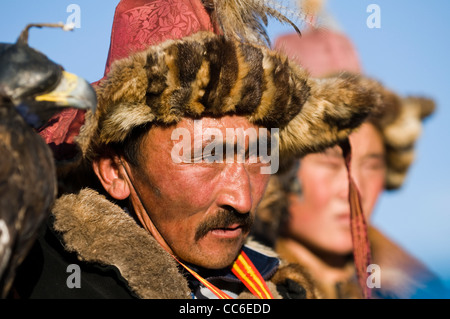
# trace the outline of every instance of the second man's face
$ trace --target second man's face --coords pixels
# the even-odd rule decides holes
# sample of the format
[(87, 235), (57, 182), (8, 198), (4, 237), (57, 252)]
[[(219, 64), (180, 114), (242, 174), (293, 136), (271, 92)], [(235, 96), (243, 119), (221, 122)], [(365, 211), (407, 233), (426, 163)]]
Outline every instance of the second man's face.
[[(341, 149), (337, 146), (320, 153), (310, 154), (302, 159), (297, 173), (302, 189), (302, 195), (291, 195), (290, 218), (289, 226), (291, 235), (319, 249), (339, 254), (345, 254), (351, 252), (352, 248), (350, 225), (350, 209), (348, 201), (348, 183), (347, 172)], [(350, 141), (352, 148), (351, 172), (361, 194), (363, 210), (367, 221), (368, 221), (380, 194), (384, 188), (386, 170), (384, 145), (380, 134), (372, 124), (363, 124), (359, 129), (350, 135)]]

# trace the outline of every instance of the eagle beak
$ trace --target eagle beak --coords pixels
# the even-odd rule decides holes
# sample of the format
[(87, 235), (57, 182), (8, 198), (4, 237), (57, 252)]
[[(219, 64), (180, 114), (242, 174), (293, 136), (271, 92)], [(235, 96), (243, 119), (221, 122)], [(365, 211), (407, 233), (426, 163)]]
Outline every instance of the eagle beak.
[(49, 102), (58, 107), (67, 108), (75, 108), (79, 109), (90, 110), (94, 113), (96, 108), (97, 101), (95, 92), (91, 85), (85, 80), (69, 72), (63, 71), (62, 77), (56, 88), (52, 91), (35, 97), (35, 100), (39, 102)]

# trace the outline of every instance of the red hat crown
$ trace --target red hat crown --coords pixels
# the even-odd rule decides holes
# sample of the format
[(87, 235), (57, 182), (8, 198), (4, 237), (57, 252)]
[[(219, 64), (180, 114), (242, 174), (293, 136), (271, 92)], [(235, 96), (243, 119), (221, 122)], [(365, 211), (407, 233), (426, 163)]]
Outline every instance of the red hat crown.
[(111, 41), (105, 71), (105, 76), (109, 71), (112, 63), (116, 60), (123, 58), (128, 57), (131, 53), (144, 50), (151, 45), (154, 45), (169, 39), (179, 39), (185, 36), (190, 35), (199, 31), (214, 31), (213, 25), (211, 19), (201, 1), (202, 0), (121, 0), (117, 6), (115, 12), (111, 35)]

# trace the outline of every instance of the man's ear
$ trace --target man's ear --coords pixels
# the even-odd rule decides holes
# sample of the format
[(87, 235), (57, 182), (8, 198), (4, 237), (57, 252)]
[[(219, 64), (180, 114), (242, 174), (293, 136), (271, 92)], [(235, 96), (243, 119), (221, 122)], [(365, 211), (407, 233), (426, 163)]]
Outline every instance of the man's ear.
[(130, 194), (130, 188), (127, 181), (122, 173), (123, 169), (120, 163), (120, 159), (116, 156), (111, 157), (98, 159), (93, 162), (93, 167), (94, 171), (102, 184), (105, 190), (114, 198), (120, 200), (126, 199)]

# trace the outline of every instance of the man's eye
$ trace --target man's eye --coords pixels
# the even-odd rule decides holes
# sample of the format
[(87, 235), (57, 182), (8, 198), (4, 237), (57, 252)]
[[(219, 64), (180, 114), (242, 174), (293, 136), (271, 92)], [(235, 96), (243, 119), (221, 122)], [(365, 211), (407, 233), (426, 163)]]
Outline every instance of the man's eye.
[(342, 157), (334, 156), (330, 156), (325, 154), (321, 154), (317, 159), (317, 162), (321, 165), (328, 168), (333, 169), (339, 169), (343, 166), (345, 165), (344, 159)]
[(333, 169), (337, 169), (341, 168), (344, 163), (342, 162), (344, 161), (334, 160), (325, 160), (321, 162), (321, 164), (329, 168)]

